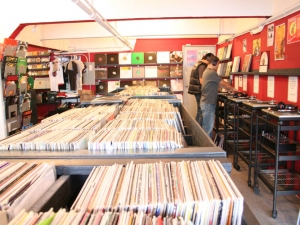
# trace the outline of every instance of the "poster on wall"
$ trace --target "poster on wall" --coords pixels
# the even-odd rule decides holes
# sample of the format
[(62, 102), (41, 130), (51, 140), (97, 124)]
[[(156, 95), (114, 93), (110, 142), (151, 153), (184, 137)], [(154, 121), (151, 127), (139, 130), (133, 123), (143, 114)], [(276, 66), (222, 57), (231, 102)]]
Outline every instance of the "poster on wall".
[(267, 97), (274, 98), (274, 84), (275, 86), (274, 76), (268, 76), (267, 85)]
[(190, 66), (194, 66), (194, 65), (197, 61), (197, 50), (187, 50), (187, 65)]
[(253, 56), (259, 56), (260, 54), (261, 39), (259, 38), (254, 40), (253, 41)]
[(288, 81), (288, 101), (293, 102), (297, 102), (298, 92), (298, 77), (296, 76), (289, 76)]
[(207, 55), (205, 54), (212, 52), (208, 50), (200, 50), (202, 51), (198, 51), (198, 56), (197, 61), (201, 60), (203, 56)]
[(247, 39), (243, 39), (243, 47), (242, 45), (243, 49), (243, 52), (246, 52), (247, 50)]
[(277, 26), (276, 25), (275, 32), (275, 60), (284, 60), (285, 48), (285, 23), (284, 23)]
[(295, 43), (296, 42), (300, 41), (300, 14), (296, 16), (289, 19), (288, 19), (287, 36), (287, 44)]
[(267, 46), (273, 46), (274, 40), (274, 24), (270, 24), (271, 25), (268, 25), (267, 40)]
[(247, 91), (247, 75), (243, 75), (243, 91)]
[(254, 79), (253, 90), (254, 93), (259, 93), (259, 75), (254, 75)]

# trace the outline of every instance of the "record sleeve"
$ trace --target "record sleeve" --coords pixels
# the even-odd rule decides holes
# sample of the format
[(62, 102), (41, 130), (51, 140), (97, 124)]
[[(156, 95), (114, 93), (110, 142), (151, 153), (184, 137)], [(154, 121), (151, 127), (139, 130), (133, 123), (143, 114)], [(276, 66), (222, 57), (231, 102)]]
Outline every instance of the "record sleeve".
[(268, 66), (268, 56), (267, 52), (263, 52), (261, 56), (260, 61), (259, 72), (267, 72)]
[(145, 66), (145, 78), (157, 78), (157, 66)]
[(132, 67), (120, 67), (120, 78), (132, 78)]
[(171, 90), (174, 91), (183, 91), (183, 79), (173, 79), (175, 80), (171, 80)]
[(131, 64), (131, 53), (119, 53), (119, 64)]
[(132, 78), (144, 78), (145, 76), (145, 67), (143, 66), (133, 66), (132, 69)]
[(108, 70), (108, 76), (106, 76), (110, 79), (119, 79), (120, 77), (120, 67), (109, 67)]
[(170, 77), (179, 77), (183, 76), (183, 67), (178, 65), (174, 66), (170, 66)]
[(107, 68), (95, 68), (95, 79), (107, 79)]
[(166, 51), (161, 51), (163, 52), (157, 52), (157, 63), (170, 63), (170, 52)]
[(107, 54), (95, 54), (95, 66), (107, 65)]
[(108, 92), (108, 83), (106, 82), (96, 82), (96, 93), (99, 94), (107, 94)]
[(242, 72), (249, 72), (250, 67), (252, 58), (252, 54), (247, 54), (249, 55), (245, 55), (242, 69)]
[(159, 80), (158, 82), (158, 86), (161, 87), (170, 87), (171, 85), (171, 84), (170, 80)]
[(183, 61), (183, 52), (181, 51), (171, 51), (170, 54), (170, 62), (173, 63), (182, 63)]
[(151, 63), (149, 64), (153, 63), (157, 63), (157, 53), (155, 52), (146, 52), (144, 55), (144, 63), (146, 64)]
[(144, 53), (142, 52), (132, 52), (131, 55), (131, 64), (144, 64)]
[(231, 58), (232, 46), (232, 42), (230, 45), (229, 43), (227, 50), (225, 58), (227, 59)]
[(107, 54), (107, 64), (119, 64), (119, 57), (118, 53), (115, 53), (111, 54)]
[(235, 56), (234, 59), (232, 68), (232, 72), (238, 72), (239, 70), (240, 62), (240, 58), (242, 57), (238, 56)]
[(170, 77), (170, 70), (169, 66), (158, 66), (157, 69), (157, 76), (161, 78)]
[(116, 90), (116, 89), (120, 87), (120, 81), (108, 81), (107, 84), (108, 82), (107, 86), (108, 84), (108, 93), (109, 93)]

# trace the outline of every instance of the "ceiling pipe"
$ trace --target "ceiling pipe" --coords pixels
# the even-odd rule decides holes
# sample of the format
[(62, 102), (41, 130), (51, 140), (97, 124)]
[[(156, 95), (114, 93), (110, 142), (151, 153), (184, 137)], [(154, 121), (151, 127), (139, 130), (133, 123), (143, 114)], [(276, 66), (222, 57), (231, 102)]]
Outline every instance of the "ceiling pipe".
[(71, 0), (72, 2), (76, 4), (83, 10), (94, 20), (104, 28), (108, 31), (115, 37), (117, 38), (131, 50), (133, 49), (133, 47), (129, 41), (128, 41), (115, 30), (100, 13), (86, 0), (85, 0), (86, 4), (90, 7), (87, 7), (84, 3), (79, 0)]

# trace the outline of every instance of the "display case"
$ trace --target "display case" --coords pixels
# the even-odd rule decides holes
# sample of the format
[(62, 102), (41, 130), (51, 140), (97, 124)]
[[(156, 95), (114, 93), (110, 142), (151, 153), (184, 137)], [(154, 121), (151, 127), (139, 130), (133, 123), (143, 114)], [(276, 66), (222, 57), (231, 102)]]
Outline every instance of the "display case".
[[(263, 122), (265, 128), (258, 143), (258, 147), (255, 153), (255, 162), (254, 191), (257, 195), (259, 192), (258, 176), (262, 180), (273, 193), (273, 202), (272, 217), (276, 219), (277, 215), (276, 204), (277, 196), (295, 194), (300, 194), (300, 176), (295, 170), (294, 165), (296, 161), (300, 160), (300, 156), (297, 153), (297, 148), (298, 144), (295, 140), (300, 128), (300, 115), (294, 109), (294, 112), (280, 112), (280, 110), (272, 109), (262, 109), (263, 114), (257, 117), (256, 123)], [(259, 152), (263, 152), (273, 157), (273, 165), (268, 167), (264, 167), (265, 165), (261, 163)]]

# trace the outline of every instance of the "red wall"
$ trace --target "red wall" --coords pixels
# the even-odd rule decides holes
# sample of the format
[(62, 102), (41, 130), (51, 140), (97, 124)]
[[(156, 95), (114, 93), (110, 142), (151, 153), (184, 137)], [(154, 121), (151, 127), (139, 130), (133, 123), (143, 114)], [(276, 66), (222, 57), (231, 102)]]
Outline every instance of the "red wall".
[[(267, 52), (269, 57), (269, 62), (268, 69), (279, 69), (300, 68), (300, 42), (289, 44), (285, 40), (285, 59), (275, 61), (275, 54), (274, 50), (275, 46), (275, 38), (273, 46), (267, 46), (267, 26), (270, 24), (267, 24), (261, 32), (252, 36), (249, 32), (243, 35), (237, 37), (233, 39), (232, 44), (232, 59), (236, 56), (241, 56), (240, 68), (242, 67), (245, 55), (252, 54), (253, 50), (253, 40), (260, 38), (261, 40), (261, 52)], [(275, 82), (274, 100), (281, 101), (285, 103), (290, 103), (296, 105), (300, 108), (300, 92), (298, 91), (298, 102), (288, 102), (288, 76), (274, 76)], [(254, 75), (248, 75), (247, 78), (247, 91), (246, 91), (248, 95), (255, 95), (258, 99), (263, 100), (271, 100), (271, 98), (267, 97), (267, 83), (268, 75), (259, 75), (259, 93), (253, 93), (253, 89)], [(288, 19), (297, 15), (300, 14), (300, 11), (295, 13), (274, 22), (274, 29), (278, 25), (285, 23), (286, 29), (286, 33), (285, 37), (287, 37)], [(258, 56), (253, 56), (249, 72), (259, 70), (259, 63), (261, 54)], [(243, 53), (243, 39), (247, 39), (247, 51)], [(300, 163), (298, 160), (295, 164), (296, 171), (300, 172)], [(300, 143), (300, 132), (297, 132), (296, 140)], [(217, 46), (217, 49), (225, 46), (230, 43), (224, 43)], [(298, 89), (300, 88), (300, 76), (298, 76)], [(293, 132), (289, 132), (289, 138), (293, 138)], [(243, 91), (241, 86), (238, 91)], [(288, 163), (288, 167), (290, 167), (291, 163)], [(236, 76), (242, 76), (240, 75), (233, 75)]]
[[(243, 64), (244, 56), (248, 54), (252, 54), (253, 48), (253, 40), (260, 38), (261, 40), (261, 52), (267, 52), (269, 57), (269, 64), (268, 69), (279, 69), (300, 68), (300, 42), (289, 44), (285, 41), (285, 59), (275, 61), (274, 58), (275, 53), (274, 52), (275, 45), (267, 47), (267, 26), (270, 24), (267, 24), (261, 32), (252, 36), (249, 32), (243, 35), (237, 37), (233, 39), (232, 44), (233, 44), (232, 51), (232, 59), (236, 56), (241, 56), (240, 69)], [(287, 98), (288, 96), (288, 76), (278, 76), (274, 76), (275, 82), (275, 87), (274, 100), (281, 101), (285, 103), (290, 103), (299, 107), (300, 107), (300, 92), (298, 92), (298, 102), (288, 102)], [(247, 75), (247, 91), (248, 95), (255, 95), (258, 99), (263, 100), (271, 100), (271, 98), (267, 97), (267, 82), (268, 76), (264, 75), (259, 75), (259, 93), (253, 93), (253, 89), (254, 75)], [(296, 15), (300, 14), (300, 11), (295, 13), (274, 22), (274, 29), (278, 25), (285, 23), (286, 27), (286, 34), (287, 32), (287, 27), (288, 19)], [(261, 54), (258, 56), (253, 56), (249, 71), (259, 70), (259, 63)], [(243, 39), (247, 39), (247, 51), (243, 53)], [(217, 49), (224, 46), (228, 45), (230, 43), (224, 43), (217, 46)], [(298, 84), (298, 89), (300, 86), (300, 75), (299, 77)], [(238, 91), (243, 91), (241, 86)], [(237, 76), (242, 76), (240, 75), (234, 75)]]

